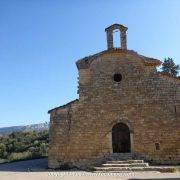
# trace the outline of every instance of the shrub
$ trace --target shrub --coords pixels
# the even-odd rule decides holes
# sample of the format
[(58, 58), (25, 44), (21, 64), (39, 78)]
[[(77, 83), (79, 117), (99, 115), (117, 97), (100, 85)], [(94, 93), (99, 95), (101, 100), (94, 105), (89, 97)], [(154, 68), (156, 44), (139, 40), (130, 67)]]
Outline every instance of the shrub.
[(38, 158), (42, 157), (47, 156), (48, 146), (48, 142), (49, 140), (48, 135), (48, 131), (46, 130), (41, 132), (29, 131), (14, 133), (12, 133), (12, 134), (0, 137), (0, 158), (3, 159), (7, 159), (11, 161), (15, 161), (25, 159)]
[(21, 153), (11, 153), (11, 154), (8, 159), (11, 161), (16, 161), (26, 159), (31, 159), (32, 157), (32, 153), (30, 152), (23, 152)]

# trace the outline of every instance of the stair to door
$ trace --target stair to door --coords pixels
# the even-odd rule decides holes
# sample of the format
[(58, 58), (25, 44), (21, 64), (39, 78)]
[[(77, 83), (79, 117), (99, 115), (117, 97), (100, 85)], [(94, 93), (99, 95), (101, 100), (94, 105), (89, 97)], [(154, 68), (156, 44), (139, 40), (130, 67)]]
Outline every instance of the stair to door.
[(151, 171), (170, 172), (172, 171), (172, 167), (151, 166), (146, 162), (143, 161), (145, 160), (140, 159), (135, 159), (134, 155), (130, 153), (115, 153), (108, 155), (100, 166), (95, 167), (95, 171), (98, 172), (113, 172), (130, 171)]
[(145, 167), (149, 167), (149, 164), (144, 162), (143, 160), (134, 160), (130, 159), (128, 160), (123, 160), (119, 161), (119, 160), (106, 161), (105, 163), (101, 164), (101, 166), (99, 167), (95, 167), (96, 171), (106, 172), (107, 171), (115, 171), (113, 172), (122, 171), (130, 171), (141, 170), (145, 168)]

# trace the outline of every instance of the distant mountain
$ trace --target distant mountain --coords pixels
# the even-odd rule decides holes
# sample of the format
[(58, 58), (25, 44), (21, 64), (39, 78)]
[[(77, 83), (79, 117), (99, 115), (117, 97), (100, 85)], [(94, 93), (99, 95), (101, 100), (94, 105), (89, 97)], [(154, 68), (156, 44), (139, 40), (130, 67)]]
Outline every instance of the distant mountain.
[(42, 131), (48, 129), (49, 129), (49, 123), (45, 122), (46, 123), (34, 124), (23, 126), (15, 126), (0, 128), (0, 135), (5, 135), (10, 134), (14, 132), (18, 132), (31, 130), (38, 131), (36, 132)]

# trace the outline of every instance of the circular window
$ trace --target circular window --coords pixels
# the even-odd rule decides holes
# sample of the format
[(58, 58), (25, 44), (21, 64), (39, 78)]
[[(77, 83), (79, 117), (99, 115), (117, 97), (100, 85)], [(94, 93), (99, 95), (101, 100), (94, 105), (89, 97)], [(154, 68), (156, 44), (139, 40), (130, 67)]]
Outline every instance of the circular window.
[(122, 75), (117, 73), (118, 74), (114, 74), (113, 79), (115, 82), (120, 82), (122, 79)]

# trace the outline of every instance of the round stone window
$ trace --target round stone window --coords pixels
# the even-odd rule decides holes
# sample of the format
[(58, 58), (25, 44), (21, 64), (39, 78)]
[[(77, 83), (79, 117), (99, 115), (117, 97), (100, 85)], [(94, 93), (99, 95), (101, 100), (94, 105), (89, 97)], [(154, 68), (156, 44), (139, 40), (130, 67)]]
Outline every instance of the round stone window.
[(121, 82), (122, 78), (122, 75), (119, 73), (115, 73), (117, 74), (114, 74), (113, 78), (114, 82), (118, 82), (117, 83)]

